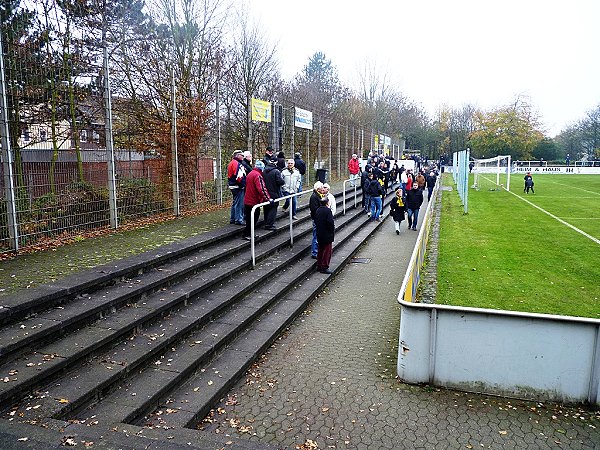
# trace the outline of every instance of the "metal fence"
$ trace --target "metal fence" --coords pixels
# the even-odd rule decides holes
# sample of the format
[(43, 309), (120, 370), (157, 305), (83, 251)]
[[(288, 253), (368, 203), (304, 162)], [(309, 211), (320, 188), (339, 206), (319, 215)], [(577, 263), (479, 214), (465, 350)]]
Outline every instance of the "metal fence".
[[(204, 96), (183, 87), (177, 74), (164, 65), (171, 82), (152, 85), (152, 93), (141, 83), (131, 82), (123, 68), (128, 62), (125, 41), (88, 40), (83, 25), (61, 23), (56, 5), (49, 1), (50, 9), (34, 9), (37, 19), (28, 31), (24, 30), (22, 17), (17, 21), (18, 11), (4, 21), (0, 39), (0, 66), (1, 82), (0, 119), (1, 153), (0, 252), (19, 250), (48, 241), (67, 239), (100, 228), (116, 228), (123, 224), (158, 216), (176, 216), (184, 212), (199, 212), (213, 205), (227, 205), (230, 200), (226, 187), (226, 167), (233, 149), (240, 143), (230, 136), (251, 135), (250, 144), (255, 158), (262, 158), (265, 146), (270, 145), (289, 159), (298, 151), (307, 164), (306, 183), (314, 181), (316, 168), (326, 169), (330, 180), (345, 178), (348, 159), (355, 152), (364, 156), (374, 147), (376, 131), (339, 114), (334, 116), (304, 105), (313, 111), (314, 125), (312, 130), (294, 127), (295, 99), (280, 95), (272, 101), (274, 121), (268, 124), (252, 122), (250, 129), (244, 129), (244, 120), (227, 121), (227, 127), (223, 127), (220, 111), (225, 107), (219, 101), (219, 81), (207, 88)], [(52, 28), (48, 26), (48, 17), (55, 17)]]

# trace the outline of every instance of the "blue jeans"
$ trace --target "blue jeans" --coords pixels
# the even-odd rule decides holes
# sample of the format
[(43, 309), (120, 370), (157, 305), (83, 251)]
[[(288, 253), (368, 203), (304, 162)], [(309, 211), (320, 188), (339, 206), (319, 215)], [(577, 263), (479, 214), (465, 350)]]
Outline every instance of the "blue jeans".
[(230, 223), (236, 223), (240, 224), (244, 223), (244, 200), (245, 194), (243, 189), (237, 188), (239, 189), (233, 189), (231, 190), (233, 198), (230, 215)]
[(370, 199), (371, 197), (365, 193), (363, 193), (363, 197), (364, 209), (365, 212), (369, 212), (371, 207)]
[[(297, 197), (293, 197), (291, 198), (292, 208), (292, 215), (294, 216), (296, 215), (297, 207)], [(286, 199), (284, 205), (283, 204), (283, 209), (287, 209), (289, 207), (290, 199)], [(284, 190), (283, 195), (286, 196), (292, 194), (289, 192), (285, 192)]]
[(314, 220), (312, 222), (312, 226), (313, 234), (311, 248), (311, 255), (313, 256), (317, 256), (318, 252), (318, 246), (317, 237), (316, 224)]
[(418, 220), (419, 209), (418, 208), (413, 210), (411, 209), (407, 209), (407, 214), (408, 228), (411, 228), (416, 229), (417, 224)]
[(374, 196), (370, 198), (371, 204), (371, 219), (374, 220), (380, 219), (379, 218), (382, 211), (382, 198), (379, 196)]

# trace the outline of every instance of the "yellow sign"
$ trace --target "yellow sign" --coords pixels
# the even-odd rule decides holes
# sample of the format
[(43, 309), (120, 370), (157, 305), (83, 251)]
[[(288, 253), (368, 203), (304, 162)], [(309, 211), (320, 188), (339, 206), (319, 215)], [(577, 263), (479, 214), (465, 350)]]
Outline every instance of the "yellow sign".
[(261, 100), (253, 98), (251, 99), (252, 111), (252, 120), (254, 121), (271, 122), (271, 102)]

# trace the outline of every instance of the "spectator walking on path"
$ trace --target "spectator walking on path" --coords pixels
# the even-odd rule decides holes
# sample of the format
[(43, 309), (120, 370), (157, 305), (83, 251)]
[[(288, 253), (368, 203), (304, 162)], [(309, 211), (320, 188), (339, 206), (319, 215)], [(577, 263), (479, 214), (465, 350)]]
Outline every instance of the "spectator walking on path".
[[(246, 192), (244, 200), (246, 226), (242, 237), (247, 240), (251, 240), (251, 211), (253, 206), (268, 201), (273, 201), (269, 195), (264, 180), (262, 173), (265, 167), (264, 162), (260, 160), (256, 161), (254, 169), (247, 175), (246, 182)], [(255, 228), (261, 211), (258, 208), (254, 217), (254, 222)]]
[(418, 221), (419, 209), (423, 202), (423, 191), (419, 189), (417, 183), (413, 183), (411, 190), (407, 192), (406, 199), (407, 217), (408, 225), (408, 229), (416, 230), (417, 225)]
[(319, 272), (325, 274), (331, 274), (329, 267), (332, 255), (332, 244), (334, 240), (335, 230), (333, 215), (329, 206), (330, 201), (328, 196), (323, 196), (320, 201), (320, 205), (317, 209), (315, 216), (316, 232), (318, 244), (318, 249), (316, 267)]
[(415, 180), (419, 188), (419, 189), (424, 190), (426, 185), (426, 179), (424, 175), (423, 171), (420, 171), (416, 177)]
[(311, 246), (311, 256), (313, 259), (317, 259), (318, 249), (318, 244), (316, 230), (316, 224), (315, 220), (316, 216), (316, 212), (320, 205), (321, 200), (322, 196), (321, 192), (323, 185), (320, 181), (316, 181), (313, 187), (313, 192), (309, 200), (309, 207), (312, 221), (313, 229), (313, 234)]
[(433, 190), (437, 181), (437, 177), (433, 171), (431, 171), (426, 179), (426, 184), (428, 192), (428, 198), (427, 196), (428, 201), (430, 200)]
[(227, 167), (228, 185), (233, 197), (230, 214), (230, 224), (245, 225), (244, 216), (244, 196), (246, 172), (243, 162), (243, 151), (241, 150), (234, 151), (232, 159)]
[[(283, 191), (284, 196), (300, 192), (300, 188), (302, 183), (301, 175), (295, 167), (295, 163), (293, 159), (289, 159), (287, 162), (287, 167), (281, 172), (284, 180)], [(292, 206), (292, 217), (295, 221), (297, 218), (296, 214), (297, 210), (297, 197), (291, 197), (291, 202), (289, 198), (285, 200), (283, 207), (284, 212), (288, 210), (290, 203)]]
[[(276, 161), (272, 159), (265, 167), (263, 174), (265, 184), (269, 194), (270, 198), (274, 200), (281, 197), (281, 189), (285, 182), (281, 173), (276, 166)], [(271, 202), (270, 206), (265, 205), (264, 210), (265, 219), (264, 222), (264, 230), (276, 230), (275, 223), (277, 213), (277, 209), (279, 202)]]
[(350, 185), (355, 188), (356, 182), (356, 178), (357, 180), (360, 176), (360, 165), (357, 154), (353, 154), (351, 158), (348, 163), (348, 168), (350, 175)]
[(400, 233), (400, 227), (401, 223), (405, 218), (405, 214), (406, 208), (403, 196), (403, 192), (401, 188), (397, 188), (395, 192), (396, 196), (394, 200), (390, 204), (390, 214), (394, 222), (395, 230), (397, 235), (401, 234)]
[(529, 193), (530, 189), (532, 193), (536, 193), (534, 191), (534, 183), (530, 172), (527, 172), (527, 173), (524, 178), (524, 193)]

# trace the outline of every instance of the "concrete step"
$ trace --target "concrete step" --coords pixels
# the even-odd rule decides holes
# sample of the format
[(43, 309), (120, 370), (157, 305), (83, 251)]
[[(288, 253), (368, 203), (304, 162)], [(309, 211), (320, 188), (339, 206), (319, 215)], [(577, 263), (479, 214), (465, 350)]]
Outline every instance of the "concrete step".
[[(158, 365), (150, 366), (121, 385), (118, 391), (111, 393), (100, 402), (77, 416), (78, 420), (94, 420), (106, 423), (113, 421), (127, 423), (140, 423), (144, 414), (170, 396), (178, 397), (170, 392), (183, 390), (186, 398), (191, 391), (195, 394), (193, 404), (200, 409), (194, 411), (194, 417), (207, 413), (211, 406), (243, 373), (291, 320), (303, 309), (305, 304), (318, 293), (329, 276), (314, 272), (314, 262), (308, 254), (291, 266), (284, 267), (282, 262), (267, 274), (262, 274), (261, 279), (267, 281), (202, 329), (192, 334), (176, 348), (172, 349), (162, 356)], [(343, 263), (357, 248), (354, 241), (347, 245), (357, 234), (354, 228), (349, 226), (336, 235), (336, 259), (340, 258)], [(211, 360), (207, 365), (201, 367), (210, 357), (222, 351), (225, 356)], [(181, 420), (189, 412), (184, 406), (181, 414), (172, 416)], [(244, 335), (237, 344), (232, 346), (232, 341), (239, 335)], [(220, 294), (227, 294), (231, 287), (224, 285)], [(274, 265), (271, 260), (257, 268), (263, 271), (265, 265)], [(303, 284), (301, 289), (293, 289), (299, 284)], [(371, 224), (371, 233), (377, 225)], [(164, 410), (174, 409), (166, 405)], [(305, 288), (312, 285), (312, 289)]]
[[(124, 308), (117, 314), (109, 315), (92, 326), (69, 335), (63, 340), (54, 343), (0, 368), (0, 373), (14, 374), (9, 381), (0, 386), (0, 396), (3, 400), (16, 398), (25, 391), (35, 389), (40, 382), (49, 378), (88, 357), (96, 350), (107, 345), (114, 345), (115, 340), (123, 337), (186, 302), (201, 292), (198, 286), (198, 281), (192, 278), (186, 282), (190, 286), (172, 290), (162, 290), (138, 303), (137, 307)], [(54, 416), (64, 414), (85, 404), (119, 381), (130, 372), (161, 351), (174, 341), (218, 312), (215, 308), (200, 316), (200, 319), (180, 327), (177, 335), (169, 338), (161, 339), (162, 345), (156, 346), (157, 350), (141, 354), (136, 357), (119, 358), (114, 355), (110, 358), (97, 357), (99, 369), (88, 368), (73, 378), (81, 380), (81, 385), (74, 386), (70, 395), (66, 395), (66, 384), (62, 383), (63, 388), (43, 398), (43, 406), (37, 405), (35, 411)], [(278, 247), (283, 245), (287, 238), (271, 233), (274, 237), (269, 240), (271, 247), (265, 246), (261, 250), (265, 255), (273, 252), (273, 246)], [(341, 228), (353, 218), (350, 214), (347, 218), (338, 218), (338, 223)], [(208, 276), (204, 275), (200, 283), (219, 279), (218, 274)], [(233, 268), (228, 272), (219, 266), (220, 275), (232, 276), (235, 272)], [(122, 361), (116, 364), (104, 364), (105, 361)], [(231, 260), (235, 266), (239, 269), (240, 263), (236, 260)], [(310, 239), (308, 235), (305, 250), (307, 253)], [(155, 332), (154, 336), (164, 337), (164, 333)], [(139, 348), (145, 347), (138, 342)], [(297, 245), (293, 248), (301, 248)], [(245, 282), (251, 287), (251, 283)]]
[[(331, 277), (314, 271), (314, 260), (310, 259), (312, 224), (307, 216), (304, 221), (295, 222), (294, 246), (290, 248), (287, 227), (262, 235), (256, 246), (258, 266), (250, 268), (249, 243), (240, 239), (241, 228), (234, 226), (226, 241), (199, 239), (192, 244), (199, 252), (187, 252), (179, 248), (165, 252), (175, 255), (146, 270), (137, 268), (136, 278), (109, 282), (103, 279), (100, 291), (88, 285), (89, 294), (81, 292), (64, 303), (8, 326), (0, 332), (0, 353), (3, 363), (0, 367), (0, 400), (10, 413), (24, 420), (40, 421), (46, 418), (91, 423), (151, 423), (164, 419), (162, 412), (171, 411), (168, 415), (174, 426), (194, 426), (246, 370), (320, 291)], [(338, 206), (336, 238), (333, 269), (339, 269), (381, 223), (372, 223), (360, 209), (348, 209), (345, 217)], [(189, 394), (195, 397), (193, 409), (184, 403)], [(121, 266), (120, 273), (134, 273)], [(23, 353), (11, 360), (5, 356)]]

